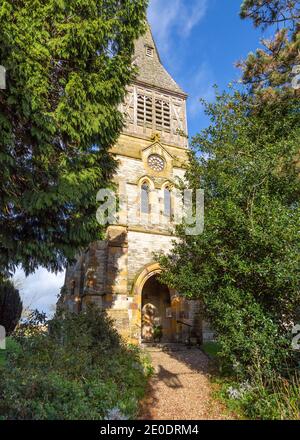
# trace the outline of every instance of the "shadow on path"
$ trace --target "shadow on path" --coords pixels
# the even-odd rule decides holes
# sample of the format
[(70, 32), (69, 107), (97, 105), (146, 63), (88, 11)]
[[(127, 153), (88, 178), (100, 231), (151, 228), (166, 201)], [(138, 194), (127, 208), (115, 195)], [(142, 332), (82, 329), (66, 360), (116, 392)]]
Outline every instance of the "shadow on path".
[(158, 380), (163, 381), (165, 385), (171, 388), (182, 388), (183, 386), (177, 374), (175, 374), (165, 368), (161, 365), (158, 365), (156, 375), (156, 380)]
[(220, 420), (232, 418), (227, 414), (222, 404), (213, 398), (213, 387), (210, 381), (211, 365), (210, 361), (206, 355), (199, 349), (186, 350), (169, 352), (159, 351), (151, 351), (150, 354), (155, 371), (154, 377), (150, 380), (147, 397), (142, 403), (139, 419), (146, 420)]

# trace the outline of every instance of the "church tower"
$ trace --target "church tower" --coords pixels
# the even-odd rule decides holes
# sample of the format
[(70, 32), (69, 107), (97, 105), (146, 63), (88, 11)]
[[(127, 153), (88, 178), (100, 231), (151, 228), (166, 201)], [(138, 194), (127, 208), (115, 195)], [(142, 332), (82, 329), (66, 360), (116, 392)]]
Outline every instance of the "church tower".
[(111, 150), (118, 162), (118, 169), (115, 179), (125, 197), (117, 223), (108, 226), (105, 241), (93, 243), (86, 252), (82, 254), (75, 265), (67, 269), (65, 285), (65, 293), (61, 300), (67, 307), (77, 310), (85, 307), (88, 302), (95, 302), (114, 319), (117, 328), (123, 336), (132, 342), (151, 341), (156, 335), (166, 342), (183, 342), (192, 328), (196, 336), (201, 337), (199, 308), (198, 303), (182, 299), (177, 292), (160, 283), (158, 277), (160, 269), (154, 255), (160, 252), (170, 253), (175, 238), (174, 232), (177, 203), (175, 195), (175, 185), (178, 180), (184, 179), (188, 156), (186, 105), (187, 95), (172, 78), (163, 66), (149, 26), (146, 32), (136, 43), (133, 63), (138, 67), (138, 74), (128, 90), (125, 101), (121, 107), (126, 119), (126, 126), (117, 143)]

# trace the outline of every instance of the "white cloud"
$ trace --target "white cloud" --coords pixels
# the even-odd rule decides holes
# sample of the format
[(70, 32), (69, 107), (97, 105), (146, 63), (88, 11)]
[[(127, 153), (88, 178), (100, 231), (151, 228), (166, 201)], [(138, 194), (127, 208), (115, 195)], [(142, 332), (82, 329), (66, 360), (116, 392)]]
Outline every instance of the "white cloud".
[(148, 18), (154, 33), (159, 42), (161, 51), (167, 52), (170, 45), (170, 34), (174, 32), (179, 36), (183, 38), (187, 38), (193, 29), (205, 15), (207, 8), (208, 0), (151, 0), (148, 12)]
[(57, 275), (49, 272), (46, 269), (40, 268), (33, 274), (25, 278), (24, 272), (20, 269), (17, 270), (14, 276), (14, 280), (18, 289), (19, 289), (23, 303), (23, 308), (28, 309), (37, 309), (51, 315), (53, 313), (57, 298), (59, 292), (64, 283), (64, 279), (65, 275), (64, 272), (58, 273)]
[(190, 33), (193, 29), (202, 19), (205, 15), (207, 8), (207, 0), (197, 0), (192, 6), (190, 10), (186, 9), (186, 16), (181, 19), (185, 21), (181, 24), (185, 24), (186, 25), (182, 27), (182, 32), (184, 36), (188, 37)]

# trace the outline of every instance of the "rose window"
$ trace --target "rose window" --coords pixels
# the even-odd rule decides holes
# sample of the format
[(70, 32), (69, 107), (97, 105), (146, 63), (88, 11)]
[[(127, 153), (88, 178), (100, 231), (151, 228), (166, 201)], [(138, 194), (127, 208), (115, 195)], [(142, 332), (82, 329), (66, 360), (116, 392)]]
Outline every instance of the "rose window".
[(156, 154), (153, 154), (148, 157), (148, 164), (150, 168), (157, 172), (159, 172), (163, 171), (165, 167), (165, 163), (164, 159), (160, 156)]

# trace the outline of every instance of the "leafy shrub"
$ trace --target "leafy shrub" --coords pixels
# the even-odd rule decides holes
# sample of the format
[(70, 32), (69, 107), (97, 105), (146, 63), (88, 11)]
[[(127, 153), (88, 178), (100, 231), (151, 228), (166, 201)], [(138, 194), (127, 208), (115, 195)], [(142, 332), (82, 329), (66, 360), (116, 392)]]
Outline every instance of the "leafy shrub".
[(213, 341), (209, 341), (202, 344), (201, 349), (209, 356), (213, 358), (216, 358), (218, 355), (221, 349), (219, 344), (217, 342)]
[(20, 346), (17, 341), (13, 338), (12, 337), (8, 337), (7, 339), (6, 337), (6, 349), (4, 350), (0, 350), (0, 367), (3, 365), (5, 365), (7, 353), (9, 353), (11, 357), (12, 356), (20, 351)]
[(291, 365), (295, 364), (295, 355), (290, 351), (291, 341), (291, 335), (286, 331), (280, 331), (279, 327), (272, 317), (251, 295), (241, 291), (233, 286), (228, 286), (222, 290), (219, 299), (217, 295), (211, 295), (206, 297), (206, 305), (209, 310), (208, 314), (215, 326), (219, 331), (217, 338), (219, 347), (218, 358), (221, 362), (223, 371), (228, 372), (241, 377), (248, 377), (251, 373), (251, 368), (256, 367), (267, 375), (271, 374), (274, 370), (281, 371), (283, 374), (286, 367), (286, 360)]
[(117, 408), (124, 418), (133, 418), (137, 412), (139, 400), (143, 397), (147, 383), (147, 378), (151, 372), (149, 361), (137, 348), (126, 346), (112, 325), (112, 321), (95, 307), (91, 305), (86, 311), (79, 314), (66, 313), (55, 317), (48, 325), (48, 332), (34, 331), (34, 328), (24, 336), (17, 335), (21, 351), (8, 356), (7, 363), (0, 375), (0, 412), (7, 419), (76, 419), (104, 419), (112, 416), (110, 411)]

